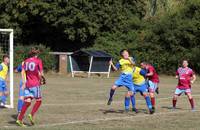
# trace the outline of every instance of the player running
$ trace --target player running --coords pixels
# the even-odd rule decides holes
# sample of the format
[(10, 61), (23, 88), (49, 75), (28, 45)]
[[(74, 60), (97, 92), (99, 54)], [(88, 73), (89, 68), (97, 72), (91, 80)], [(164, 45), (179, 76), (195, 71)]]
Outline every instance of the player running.
[[(137, 92), (140, 92), (143, 96), (146, 101), (147, 106), (149, 110), (149, 113), (152, 114), (155, 112), (152, 110), (152, 106), (150, 98), (148, 92), (148, 87), (146, 81), (144, 77), (146, 74), (146, 70), (140, 68), (136, 66), (133, 69), (133, 77), (134, 89), (134, 93), (133, 97)], [(133, 99), (131, 98), (133, 110), (136, 110), (137, 113), (137, 110), (135, 106), (135, 100), (133, 100), (134, 98)]]
[(141, 63), (141, 68), (146, 69), (147, 72), (146, 77), (148, 80), (148, 88), (151, 100), (152, 106), (153, 111), (155, 111), (155, 91), (158, 95), (159, 91), (158, 90), (159, 77), (154, 67), (148, 63), (144, 62)]
[[(20, 114), (22, 107), (24, 103), (24, 89), (22, 88), (23, 84), (23, 81), (21, 78), (19, 86), (19, 90), (18, 105), (17, 109), (18, 111), (18, 116)], [(24, 70), (22, 74), (22, 67), (24, 63), (23, 61), (22, 64), (18, 65), (15, 70), (16, 73), (20, 73), (25, 76), (22, 76), (25, 78), (24, 81), (26, 81), (26, 78), (25, 72)]]
[(7, 97), (9, 93), (7, 87), (7, 83), (6, 83), (8, 72), (9, 57), (8, 55), (4, 55), (3, 57), (3, 61), (0, 65), (0, 99), (1, 107), (6, 107), (6, 103)]
[[(113, 100), (113, 96), (115, 91), (118, 87), (125, 86), (128, 90), (128, 91), (125, 96), (125, 100), (124, 103), (125, 107), (125, 111), (128, 112), (129, 110), (130, 101), (130, 97), (133, 98), (134, 98), (133, 94), (134, 89), (133, 86), (132, 77), (133, 67), (135, 64), (135, 63), (131, 57), (129, 57), (129, 53), (128, 50), (124, 49), (120, 51), (121, 58), (122, 57), (116, 65), (116, 66), (114, 65), (112, 61), (110, 63), (115, 72), (116, 71), (120, 69), (121, 69), (121, 73), (119, 78), (115, 81), (114, 85), (111, 87), (110, 92), (110, 96), (107, 105), (111, 105), (111, 103)], [(132, 99), (134, 100), (136, 99)]]
[(176, 73), (176, 77), (178, 80), (178, 84), (176, 88), (175, 93), (173, 97), (173, 102), (172, 100), (173, 105), (173, 109), (177, 108), (176, 107), (176, 104), (178, 96), (179, 96), (183, 93), (185, 93), (186, 94), (191, 105), (192, 111), (196, 110), (195, 109), (194, 105), (194, 101), (191, 93), (191, 84), (195, 83), (196, 77), (192, 69), (188, 67), (188, 62), (187, 60), (183, 60), (182, 65), (182, 67), (178, 68), (178, 69)]
[[(40, 84), (41, 77), (43, 77), (43, 67), (41, 59), (38, 58), (39, 50), (33, 47), (29, 53), (29, 58), (26, 59), (22, 67), (22, 73), (24, 73), (25, 71), (26, 75), (26, 78), (24, 78), (24, 75), (22, 74), (23, 83), (22, 87), (24, 90), (25, 95), (24, 96), (24, 103), (20, 113), (16, 122), (19, 126), (25, 126), (22, 120), (23, 120), (25, 114), (28, 108), (31, 104), (32, 100), (35, 99), (36, 101), (32, 109), (31, 114), (28, 115), (30, 121), (32, 125), (34, 125), (34, 121), (33, 118), (35, 114), (38, 110), (40, 106), (42, 101)], [(24, 80), (25, 79), (26, 79), (26, 81)]]

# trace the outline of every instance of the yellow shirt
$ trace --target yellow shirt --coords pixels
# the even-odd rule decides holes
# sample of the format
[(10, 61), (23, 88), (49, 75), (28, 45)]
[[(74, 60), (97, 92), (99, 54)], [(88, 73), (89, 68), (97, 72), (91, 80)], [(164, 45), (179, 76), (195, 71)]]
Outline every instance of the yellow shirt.
[(143, 75), (140, 74), (141, 68), (137, 67), (136, 66), (133, 70), (133, 80), (134, 84), (139, 85), (143, 84), (145, 81), (145, 77), (144, 79)]
[(5, 81), (8, 73), (8, 66), (3, 63), (1, 63), (1, 65), (3, 68), (0, 72), (0, 78), (4, 79)]
[(128, 60), (126, 59), (120, 59), (119, 61), (119, 65), (122, 72), (123, 73), (128, 73), (132, 74), (134, 65)]

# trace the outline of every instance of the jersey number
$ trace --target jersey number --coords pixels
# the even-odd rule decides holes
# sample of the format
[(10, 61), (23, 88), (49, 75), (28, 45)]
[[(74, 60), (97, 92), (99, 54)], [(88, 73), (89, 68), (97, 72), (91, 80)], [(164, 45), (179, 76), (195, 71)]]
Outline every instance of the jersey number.
[(28, 70), (31, 71), (35, 71), (36, 64), (33, 62), (26, 62), (26, 67), (25, 68), (27, 72)]

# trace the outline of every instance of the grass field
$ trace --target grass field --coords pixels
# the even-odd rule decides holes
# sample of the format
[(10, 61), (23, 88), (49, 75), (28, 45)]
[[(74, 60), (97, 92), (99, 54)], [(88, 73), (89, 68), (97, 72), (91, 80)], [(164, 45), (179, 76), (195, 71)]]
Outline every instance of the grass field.
[[(144, 99), (138, 94), (136, 98), (137, 107), (141, 113), (136, 114), (132, 112), (128, 113), (123, 113), (123, 101), (126, 90), (125, 88), (121, 88), (116, 91), (113, 103), (110, 107), (106, 105), (107, 102), (108, 92), (115, 79), (116, 78), (68, 78), (64, 76), (54, 75), (48, 75), (47, 80), (48, 84), (43, 88), (43, 102), (42, 106), (40, 110), (36, 116), (36, 125), (23, 129), (38, 130), (36, 129), (51, 130), (94, 130), (104, 129), (123, 130), (200, 130), (200, 84), (199, 79), (193, 86), (193, 93), (196, 104), (196, 112), (191, 112), (189, 103), (185, 96), (181, 96), (184, 98), (180, 98), (177, 105), (179, 109), (173, 111), (170, 109), (171, 105), (171, 98), (175, 88), (177, 80), (172, 77), (161, 76), (160, 93), (157, 97), (157, 112), (153, 115), (146, 114), (147, 110)], [(15, 125), (16, 109), (0, 109), (0, 129), (12, 129), (21, 130), (21, 128)], [(17, 102), (17, 86), (15, 88), (15, 103)], [(15, 80), (16, 86), (19, 81), (19, 76), (16, 76)], [(29, 123), (26, 117), (25, 123), (29, 124)]]

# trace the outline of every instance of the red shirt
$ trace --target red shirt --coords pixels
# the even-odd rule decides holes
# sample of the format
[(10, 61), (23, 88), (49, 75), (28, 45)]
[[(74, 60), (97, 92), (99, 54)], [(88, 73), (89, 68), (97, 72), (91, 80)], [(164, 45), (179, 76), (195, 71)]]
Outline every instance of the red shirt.
[(42, 62), (39, 58), (36, 57), (32, 57), (27, 59), (24, 61), (23, 69), (25, 70), (26, 74), (26, 87), (28, 88), (35, 87), (39, 87), (40, 85), (40, 72), (43, 71), (43, 67)]
[(187, 89), (191, 88), (191, 81), (190, 83), (192, 76), (193, 78), (194, 73), (192, 69), (188, 67), (186, 68), (181, 67), (179, 68), (178, 69), (176, 73), (176, 75), (180, 76), (179, 77), (178, 84), (177, 88), (182, 89)]
[(159, 77), (154, 67), (150, 65), (149, 64), (148, 71), (147, 69), (148, 73), (151, 73), (152, 71), (153, 75), (152, 76), (148, 76), (149, 80), (150, 80), (155, 83), (159, 83)]

